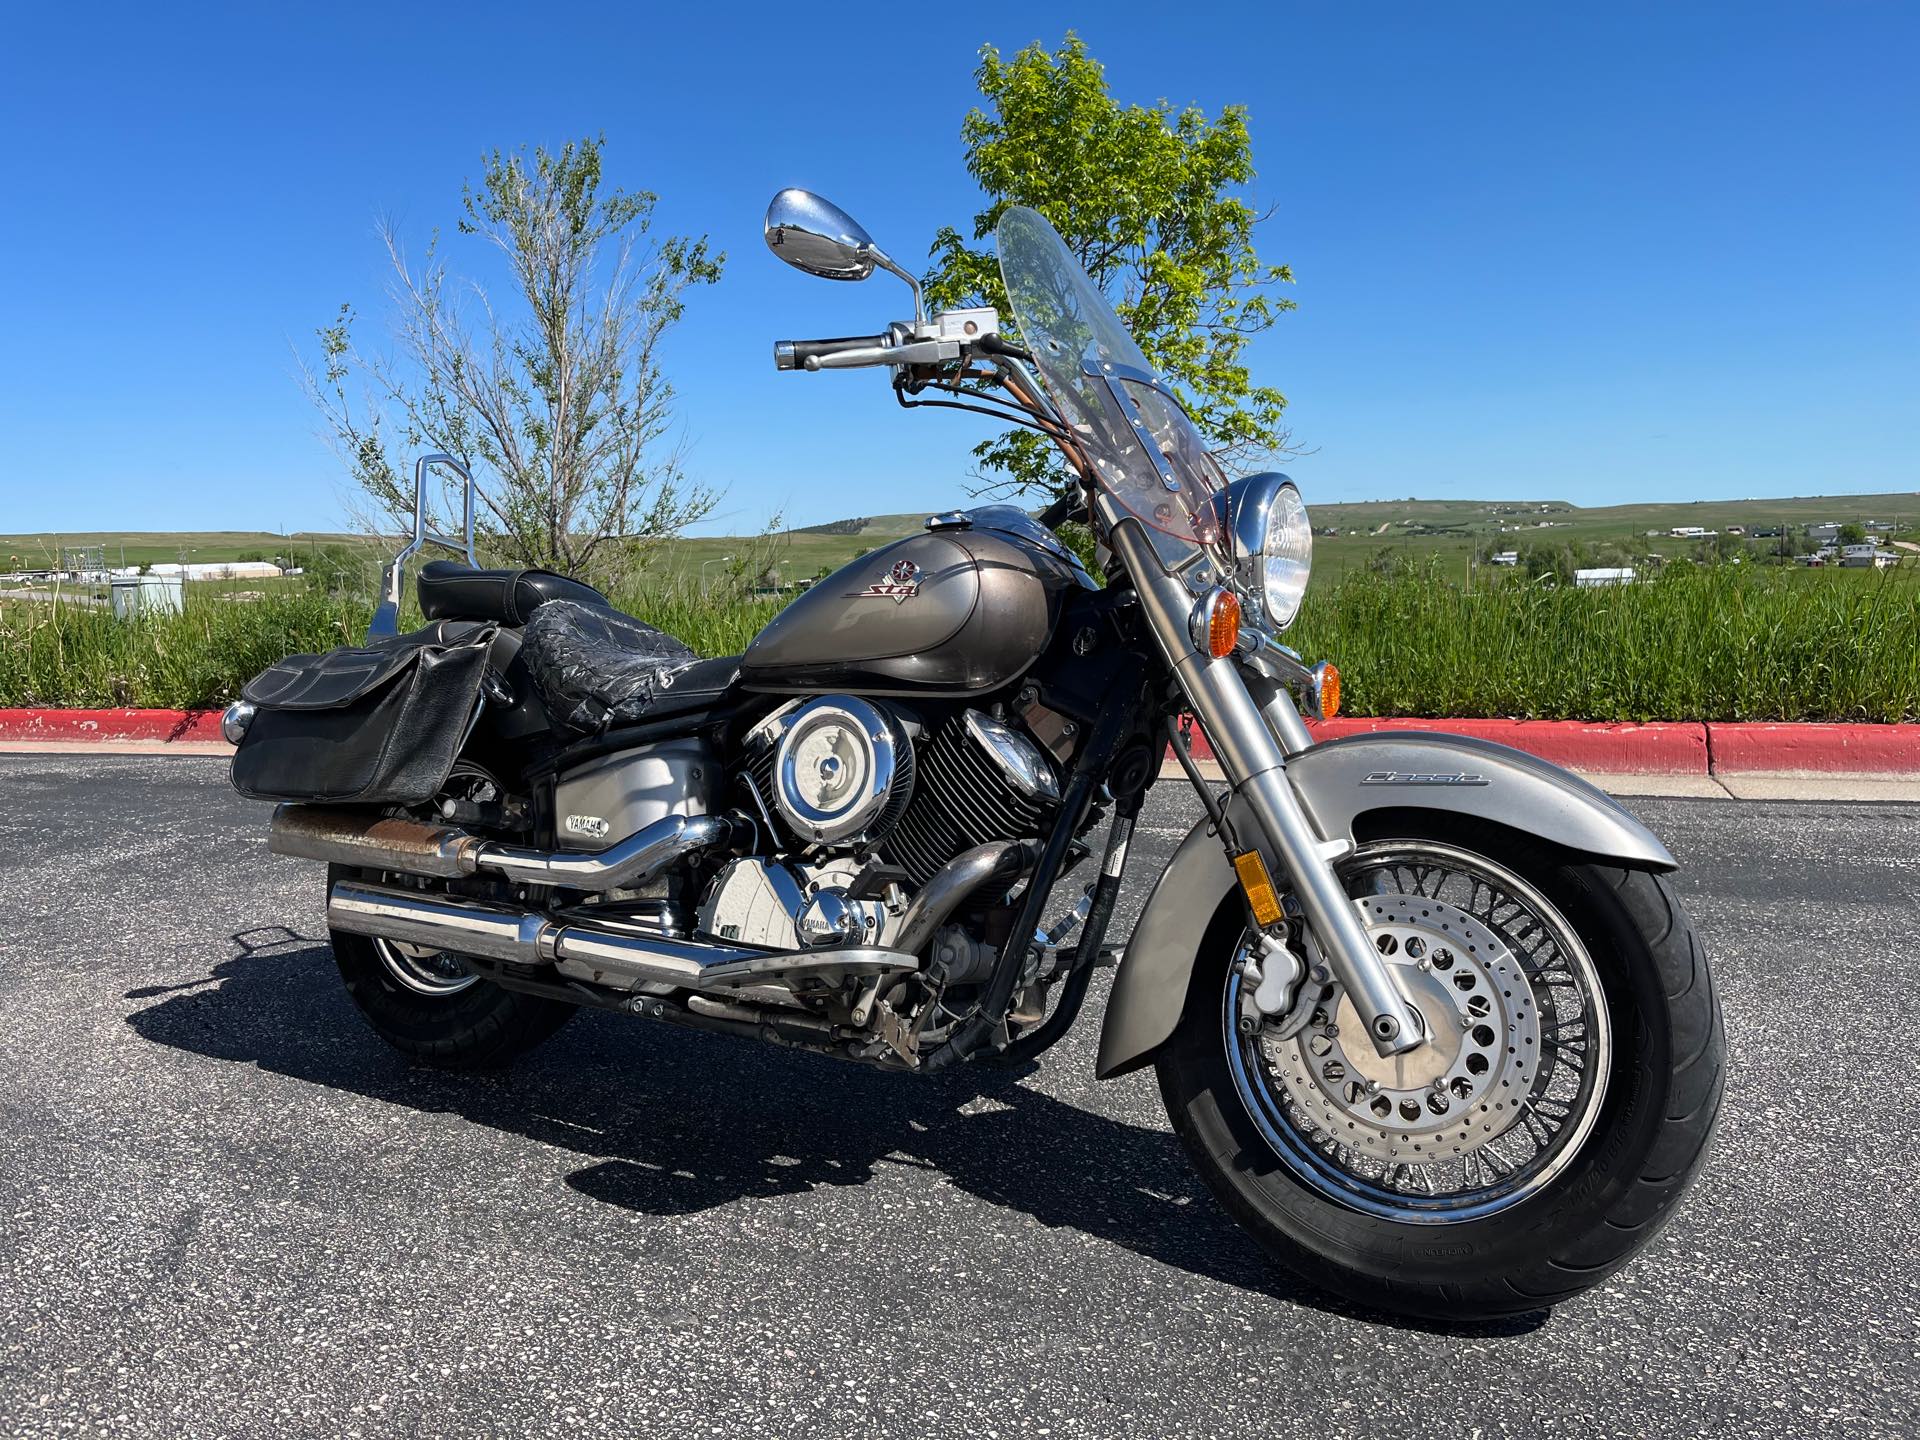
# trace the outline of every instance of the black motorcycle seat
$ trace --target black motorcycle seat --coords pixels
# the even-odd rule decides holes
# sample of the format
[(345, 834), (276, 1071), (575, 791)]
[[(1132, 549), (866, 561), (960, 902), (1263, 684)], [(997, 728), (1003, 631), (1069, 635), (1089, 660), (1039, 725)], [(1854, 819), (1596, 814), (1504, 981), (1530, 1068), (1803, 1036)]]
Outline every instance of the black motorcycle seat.
[(739, 673), (739, 656), (700, 660), (690, 648), (654, 627), (606, 606), (553, 599), (535, 609), (524, 630), (521, 654), (551, 717), (576, 730), (592, 734), (611, 727), (693, 714), (713, 708), (731, 692)]
[(416, 578), (416, 591), (423, 616), (428, 619), (459, 619), (488, 620), (517, 627), (526, 624), (536, 610), (549, 601), (562, 599), (590, 606), (606, 607), (609, 603), (599, 591), (577, 580), (542, 569), (475, 569), (457, 561), (437, 560), (423, 565)]

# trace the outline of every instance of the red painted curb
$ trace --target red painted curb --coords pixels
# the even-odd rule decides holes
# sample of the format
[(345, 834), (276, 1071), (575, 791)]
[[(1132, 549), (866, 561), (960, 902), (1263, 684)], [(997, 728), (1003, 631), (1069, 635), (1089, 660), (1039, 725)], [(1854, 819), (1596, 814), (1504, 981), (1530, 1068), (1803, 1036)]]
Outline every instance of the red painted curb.
[[(1683, 775), (1706, 775), (1709, 769), (1706, 727), (1698, 723), (1604, 724), (1573, 721), (1522, 721), (1502, 719), (1347, 718), (1307, 723), (1317, 738), (1334, 739), (1356, 734), (1406, 730), (1460, 734), (1512, 746), (1556, 764), (1598, 772)], [(1205, 738), (1195, 733), (1194, 752), (1199, 759), (1213, 756)]]
[(1707, 775), (1710, 766), (1705, 726), (1696, 723), (1604, 724), (1573, 721), (1522, 721), (1498, 719), (1461, 719), (1453, 720), (1342, 718), (1311, 727), (1317, 735), (1330, 739), (1351, 734), (1398, 730), (1426, 730), (1465, 735), (1504, 744), (1559, 765), (1598, 772), (1679, 775)]
[(0, 740), (53, 742), (127, 740), (175, 742), (184, 741), (221, 742), (220, 712), (147, 709), (80, 710), (55, 709), (0, 709)]
[(1716, 723), (1706, 726), (1714, 773), (1799, 771), (1865, 773), (1920, 773), (1920, 725), (1854, 724)]
[[(1494, 719), (1341, 718), (1308, 726), (1322, 738), (1397, 730), (1426, 730), (1467, 735), (1513, 746), (1560, 765), (1604, 773), (1691, 774), (1796, 771), (1831, 773), (1920, 774), (1920, 724), (1667, 723), (1633, 725)], [(55, 742), (100, 741), (220, 742), (219, 711), (129, 710), (0, 709), (0, 741)], [(1196, 732), (1193, 751), (1198, 759), (1214, 758), (1204, 737)]]
[[(1422, 730), (1461, 734), (1509, 745), (1560, 765), (1599, 773), (1693, 775), (1804, 771), (1830, 773), (1920, 774), (1920, 725), (1796, 723), (1658, 723), (1638, 725), (1494, 719), (1349, 718), (1307, 723), (1317, 738), (1398, 730)], [(1194, 735), (1194, 752), (1198, 758), (1213, 758), (1204, 736)]]

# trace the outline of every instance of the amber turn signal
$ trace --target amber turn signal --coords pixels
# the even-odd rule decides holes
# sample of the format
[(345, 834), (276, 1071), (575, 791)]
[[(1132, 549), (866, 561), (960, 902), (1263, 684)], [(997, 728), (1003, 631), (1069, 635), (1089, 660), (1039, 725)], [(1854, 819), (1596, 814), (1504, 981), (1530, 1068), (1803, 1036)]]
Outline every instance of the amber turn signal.
[(1195, 646), (1217, 660), (1232, 653), (1239, 642), (1241, 618), (1240, 602), (1232, 593), (1222, 588), (1215, 588), (1203, 595), (1196, 604), (1190, 619), (1190, 634)]
[(1315, 667), (1316, 691), (1319, 704), (1319, 719), (1333, 719), (1338, 713), (1341, 701), (1341, 676), (1336, 666), (1329, 662), (1323, 662)]

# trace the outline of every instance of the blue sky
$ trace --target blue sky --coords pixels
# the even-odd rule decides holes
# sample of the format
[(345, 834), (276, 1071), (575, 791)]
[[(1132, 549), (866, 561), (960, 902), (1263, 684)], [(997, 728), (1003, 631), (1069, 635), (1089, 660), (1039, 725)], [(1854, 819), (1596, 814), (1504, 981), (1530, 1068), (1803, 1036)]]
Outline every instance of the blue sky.
[(295, 383), (292, 353), (346, 299), (378, 326), (384, 275), (373, 223), (389, 215), (419, 244), (451, 218), (483, 149), (605, 131), (614, 179), (660, 193), (663, 226), (708, 233), (732, 255), (723, 283), (698, 295), (669, 352), (695, 472), (729, 492), (715, 529), (944, 506), (964, 496), (976, 420), (896, 411), (878, 375), (777, 375), (773, 338), (870, 330), (905, 311), (905, 289), (881, 276), (862, 288), (813, 281), (773, 261), (758, 235), (766, 199), (787, 183), (822, 190), (916, 266), (939, 223), (963, 223), (979, 205), (956, 139), (982, 42), (1010, 50), (1078, 28), (1123, 100), (1250, 106), (1265, 255), (1294, 265), (1298, 305), (1251, 352), (1257, 375), (1289, 393), (1295, 437), (1314, 452), (1287, 464), (1312, 498), (1556, 496), (1584, 503), (1920, 488), (1920, 84), (1920, 7), (1906, 4), (1132, 6), (939, 6), (867, 12), (751, 6), (13, 6), (0, 25), (0, 127), (10, 143), (0, 209), (0, 530), (337, 527), (343, 480)]

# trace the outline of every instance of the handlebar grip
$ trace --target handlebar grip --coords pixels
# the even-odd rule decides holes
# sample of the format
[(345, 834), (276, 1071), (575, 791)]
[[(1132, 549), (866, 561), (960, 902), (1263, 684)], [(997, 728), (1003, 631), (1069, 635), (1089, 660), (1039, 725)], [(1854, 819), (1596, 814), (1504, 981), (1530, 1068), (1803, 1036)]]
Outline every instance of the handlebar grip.
[(992, 355), (1002, 355), (1029, 364), (1034, 364), (1034, 358), (1030, 351), (1005, 340), (997, 334), (984, 335), (972, 342), (972, 347), (980, 353)]
[(776, 368), (783, 371), (812, 368), (807, 362), (845, 351), (886, 346), (892, 341), (889, 334), (801, 340), (778, 341), (774, 347)]

